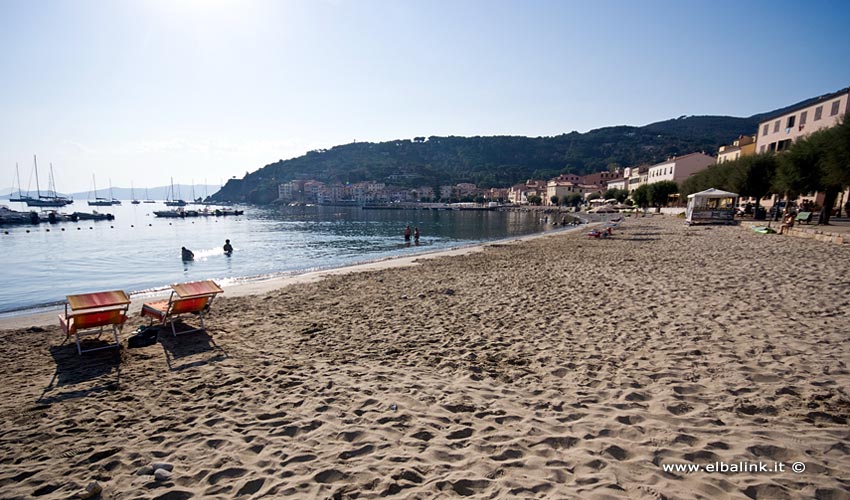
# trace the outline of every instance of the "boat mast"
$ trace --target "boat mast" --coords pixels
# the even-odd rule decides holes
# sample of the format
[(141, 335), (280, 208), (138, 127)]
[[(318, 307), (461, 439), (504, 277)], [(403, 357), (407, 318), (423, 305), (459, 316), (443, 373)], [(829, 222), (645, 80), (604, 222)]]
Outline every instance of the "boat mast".
[(36, 180), (37, 188), (37, 198), (41, 198), (40, 191), (38, 175), (37, 166), (37, 162), (36, 155), (34, 155), (34, 167)]
[(18, 197), (19, 199), (23, 197), (20, 181), (20, 179), (18, 163), (16, 161), (16, 173), (17, 181), (19, 192)]
[(51, 161), (50, 166), (49, 183), (47, 196), (51, 198), (51, 188), (53, 193), (52, 197), (54, 198), (58, 196), (56, 192), (54, 176), (52, 164), (52, 162)]

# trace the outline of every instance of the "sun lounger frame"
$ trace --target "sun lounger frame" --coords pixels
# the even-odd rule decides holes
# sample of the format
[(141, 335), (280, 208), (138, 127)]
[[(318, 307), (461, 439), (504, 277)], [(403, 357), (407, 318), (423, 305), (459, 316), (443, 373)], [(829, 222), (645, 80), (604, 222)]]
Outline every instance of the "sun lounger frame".
[[(149, 317), (151, 326), (156, 319), (162, 327), (170, 322), (173, 335), (188, 333), (205, 330), (205, 322), (204, 315), (209, 309), (215, 297), (224, 291), (212, 280), (206, 280), (195, 282), (172, 285), (172, 291), (167, 301), (144, 303), (140, 315)], [(199, 315), (201, 327), (179, 332), (176, 332), (175, 321), (180, 315), (194, 313)]]
[[(66, 296), (66, 300), (64, 314), (59, 315), (60, 326), (66, 334), (65, 342), (73, 333), (78, 354), (110, 348), (116, 348), (120, 347), (119, 331), (127, 319), (130, 300), (126, 293), (120, 289), (115, 291), (70, 295)], [(112, 326), (114, 342), (107, 345), (84, 350), (81, 345), (81, 337), (85, 335), (102, 335), (105, 326)]]

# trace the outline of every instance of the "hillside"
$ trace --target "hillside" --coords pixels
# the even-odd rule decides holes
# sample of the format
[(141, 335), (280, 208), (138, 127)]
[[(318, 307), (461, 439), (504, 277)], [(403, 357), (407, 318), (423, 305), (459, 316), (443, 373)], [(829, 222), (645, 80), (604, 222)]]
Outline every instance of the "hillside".
[(740, 135), (755, 133), (760, 119), (783, 110), (776, 110), (746, 118), (719, 116), (689, 116), (655, 123), (640, 127), (620, 126), (601, 128), (583, 134), (576, 132), (550, 137), (495, 136), (491, 137), (438, 137), (403, 139), (378, 143), (354, 143), (311, 152), (299, 157), (270, 164), (240, 179), (233, 179), (211, 197), (215, 200), (267, 204), (277, 198), (277, 184), (295, 179), (314, 179), (326, 182), (351, 183), (368, 180), (409, 187), (432, 186), (470, 182), (482, 187), (506, 187), (530, 178), (547, 178), (568, 172), (583, 174), (605, 170), (611, 165), (629, 166), (662, 161), (668, 157), (698, 151), (714, 154), (720, 145), (729, 143)]

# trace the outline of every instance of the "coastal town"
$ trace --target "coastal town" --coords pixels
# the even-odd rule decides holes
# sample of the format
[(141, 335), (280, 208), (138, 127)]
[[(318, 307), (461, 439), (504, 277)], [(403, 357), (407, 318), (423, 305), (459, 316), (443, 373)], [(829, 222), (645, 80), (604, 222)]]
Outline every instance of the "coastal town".
[[(716, 152), (700, 151), (668, 158), (657, 163), (622, 167), (614, 164), (609, 170), (584, 175), (564, 174), (548, 179), (529, 179), (525, 182), (504, 188), (481, 188), (472, 183), (406, 188), (385, 182), (365, 181), (348, 184), (323, 182), (313, 179), (292, 180), (279, 185), (277, 203), (336, 205), (443, 203), (485, 203), (550, 206), (582, 205), (595, 198), (602, 198), (611, 190), (619, 190), (630, 195), (642, 186), (647, 186), (664, 181), (673, 182), (679, 189), (688, 178), (713, 166), (758, 154), (780, 153), (789, 149), (794, 142), (817, 131), (836, 126), (848, 112), (850, 87), (835, 92), (805, 100), (799, 105), (784, 109), (783, 113), (765, 118), (752, 134), (730, 139), (730, 143), (719, 147)], [(792, 202), (796, 207), (808, 204), (822, 208), (825, 194), (819, 192), (800, 193)], [(687, 201), (678, 192), (670, 194), (665, 202), (656, 203), (657, 206), (684, 207)], [(846, 187), (834, 201), (832, 209), (839, 212), (850, 200), (850, 188)], [(770, 209), (782, 199), (772, 193), (757, 201), (766, 209)], [(754, 198), (743, 196), (740, 201), (742, 206), (757, 202)], [(628, 197), (617, 201), (632, 202)]]

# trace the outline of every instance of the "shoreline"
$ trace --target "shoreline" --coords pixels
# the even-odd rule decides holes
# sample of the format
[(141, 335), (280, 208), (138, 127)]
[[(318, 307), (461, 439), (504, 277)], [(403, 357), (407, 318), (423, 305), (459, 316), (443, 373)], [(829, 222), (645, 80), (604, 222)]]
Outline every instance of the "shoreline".
[[(289, 275), (255, 279), (249, 278), (239, 283), (223, 286), (225, 297), (240, 297), (248, 295), (259, 295), (281, 288), (303, 283), (309, 283), (323, 279), (329, 276), (417, 265), (417, 259), (426, 259), (469, 254), (482, 251), (487, 245), (514, 243), (590, 227), (595, 223), (584, 223), (579, 225), (557, 228), (525, 235), (463, 245), (437, 250), (427, 250), (411, 255), (403, 255), (379, 258), (342, 266), (294, 273)], [(51, 325), (57, 322), (57, 315), (63, 311), (64, 301), (54, 306), (39, 306), (0, 314), (0, 330), (8, 330), (32, 327), (42, 327)], [(161, 290), (145, 291), (132, 294), (129, 315), (137, 315), (144, 303), (156, 298), (167, 297), (171, 289), (166, 285)]]

